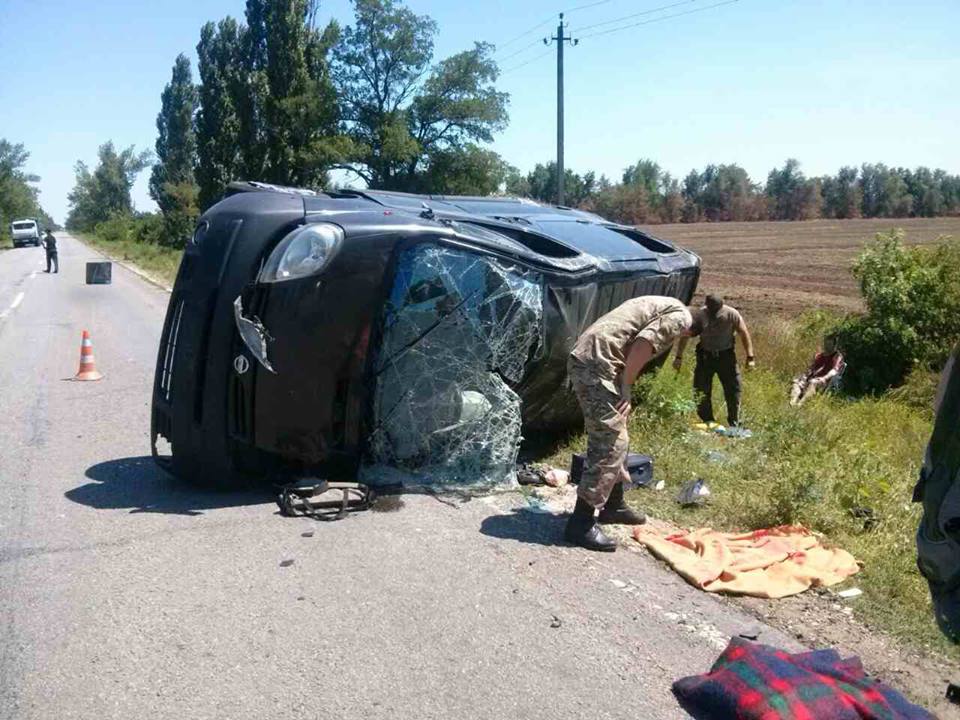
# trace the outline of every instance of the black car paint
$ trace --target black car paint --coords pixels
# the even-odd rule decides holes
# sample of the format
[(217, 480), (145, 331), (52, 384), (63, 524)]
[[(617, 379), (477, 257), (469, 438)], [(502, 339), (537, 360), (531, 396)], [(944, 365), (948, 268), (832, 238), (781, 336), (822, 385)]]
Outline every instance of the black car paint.
[[(564, 389), (566, 357), (574, 339), (596, 317), (629, 298), (645, 294), (671, 294), (689, 303), (699, 276), (699, 258), (648, 236), (626, 240), (612, 258), (592, 255), (589, 244), (578, 247), (549, 235), (550, 222), (595, 223), (601, 219), (586, 213), (500, 199), (428, 197), (381, 193), (306, 196), (278, 190), (234, 193), (210, 209), (199, 221), (197, 234), (187, 246), (170, 301), (159, 353), (153, 400), (152, 439), (155, 455), (178, 476), (229, 483), (236, 475), (268, 473), (278, 469), (319, 470), (338, 475), (353, 475), (362, 455), (374, 379), (371, 372), (380, 337), (383, 305), (391, 290), (394, 265), (403, 249), (427, 241), (494, 255), (507, 262), (535, 269), (544, 276), (544, 331), (540, 350), (516, 390), (523, 401), (524, 428), (570, 426), (581, 419), (572, 395)], [(345, 229), (344, 243), (320, 275), (272, 284), (255, 282), (269, 251), (294, 228), (305, 222), (331, 222)], [(269, 355), (275, 374), (258, 365), (239, 337), (233, 319), (233, 302), (240, 294), (246, 317), (258, 317), (270, 334)], [(475, 224), (524, 241), (534, 249), (470, 231)], [(172, 445), (171, 457), (164, 461), (156, 452), (158, 435)], [(235, 370), (235, 359), (244, 358), (245, 372)], [(642, 243), (658, 248), (671, 248), (669, 253), (650, 251)]]

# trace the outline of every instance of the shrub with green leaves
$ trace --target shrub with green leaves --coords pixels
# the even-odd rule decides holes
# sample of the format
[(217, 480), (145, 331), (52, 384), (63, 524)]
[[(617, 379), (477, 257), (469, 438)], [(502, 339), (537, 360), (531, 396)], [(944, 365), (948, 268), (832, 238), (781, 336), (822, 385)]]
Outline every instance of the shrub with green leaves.
[(901, 384), (914, 368), (929, 369), (942, 366), (951, 348), (960, 336), (960, 244), (946, 237), (935, 247), (904, 247), (904, 232), (898, 229), (887, 233), (879, 233), (857, 259), (853, 271), (859, 283), (867, 311), (864, 315), (848, 317), (835, 329), (848, 365), (844, 389), (854, 394), (876, 393)]

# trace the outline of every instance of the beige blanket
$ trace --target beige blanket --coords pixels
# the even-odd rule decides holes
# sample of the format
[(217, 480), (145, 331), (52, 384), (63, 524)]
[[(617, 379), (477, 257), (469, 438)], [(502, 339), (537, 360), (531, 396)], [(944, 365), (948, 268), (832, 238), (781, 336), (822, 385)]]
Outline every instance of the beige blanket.
[(852, 555), (841, 549), (827, 549), (821, 545), (819, 539), (801, 526), (780, 526), (741, 534), (716, 532), (709, 528), (695, 529), (688, 532), (664, 535), (646, 527), (635, 527), (633, 536), (655, 555), (668, 563), (689, 582), (699, 588), (711, 592), (723, 592), (769, 598), (779, 598), (800, 593), (815, 585), (831, 586), (858, 572), (859, 565)]

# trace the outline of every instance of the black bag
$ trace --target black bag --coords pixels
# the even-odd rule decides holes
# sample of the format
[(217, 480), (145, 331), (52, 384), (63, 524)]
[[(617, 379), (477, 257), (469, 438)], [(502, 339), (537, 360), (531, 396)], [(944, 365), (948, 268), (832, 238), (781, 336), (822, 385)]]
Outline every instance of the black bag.
[[(632, 487), (654, 487), (653, 459), (651, 456), (629, 452), (624, 463), (630, 475), (630, 479)], [(578, 453), (573, 455), (571, 464), (570, 479), (571, 483), (578, 484), (582, 476), (586, 461), (586, 455)]]

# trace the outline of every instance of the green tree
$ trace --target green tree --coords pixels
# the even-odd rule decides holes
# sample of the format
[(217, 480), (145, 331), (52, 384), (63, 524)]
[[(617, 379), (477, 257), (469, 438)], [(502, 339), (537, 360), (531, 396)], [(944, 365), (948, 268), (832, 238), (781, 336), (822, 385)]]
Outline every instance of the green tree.
[(766, 217), (763, 200), (758, 188), (753, 184), (745, 170), (736, 164), (729, 165), (708, 165), (702, 172), (692, 171), (686, 177), (683, 183), (682, 195), (684, 199), (683, 219), (688, 223), (704, 219), (711, 221), (754, 220)]
[(914, 215), (924, 217), (935, 217), (944, 214), (946, 207), (942, 181), (943, 175), (938, 175), (925, 167), (919, 167), (914, 171), (898, 168), (897, 173), (904, 179), (907, 191), (913, 199), (912, 211)]
[(858, 180), (859, 173), (857, 167), (842, 167), (835, 176), (827, 176), (821, 179), (823, 201), (822, 216), (831, 218), (846, 219), (861, 217), (862, 193)]
[(98, 150), (98, 164), (92, 174), (84, 163), (78, 162), (75, 168), (76, 177), (75, 186), (68, 196), (71, 207), (67, 221), (67, 227), (88, 231), (113, 216), (130, 216), (134, 212), (130, 193), (137, 175), (150, 164), (151, 158), (149, 151), (138, 152), (131, 146), (118, 152), (111, 141), (100, 146)]
[(955, 270), (960, 264), (960, 243), (945, 238), (935, 247), (905, 247), (902, 229), (887, 233), (881, 233), (867, 246), (853, 267), (867, 311), (864, 315), (850, 317), (841, 324), (838, 331), (840, 343), (849, 365), (844, 385), (853, 392), (878, 392), (900, 383), (915, 366), (931, 369), (943, 364), (949, 351), (960, 337), (960, 274)]
[(209, 22), (203, 26), (197, 48), (200, 83), (198, 90), (199, 105), (196, 115), (197, 162), (195, 174), (199, 189), (199, 207), (205, 210), (220, 197), (227, 184), (241, 176), (241, 149), (257, 143), (242, 133), (238, 102), (245, 97), (242, 61), (241, 28), (234, 19), (228, 17), (216, 24)]
[(652, 209), (646, 185), (642, 183), (629, 184), (625, 183), (616, 185), (609, 184), (592, 195), (584, 204), (585, 208), (609, 220), (628, 225), (636, 225), (658, 220), (655, 210)]
[(788, 159), (783, 168), (773, 170), (769, 173), (765, 191), (770, 203), (770, 218), (777, 220), (804, 220), (819, 217), (822, 200), (819, 180), (807, 179), (801, 170), (799, 162), (795, 159)]
[(7, 236), (10, 222), (19, 218), (37, 218), (43, 227), (55, 228), (53, 221), (43, 210), (39, 203), (39, 192), (33, 184), (40, 180), (37, 176), (26, 172), (25, 168), (30, 154), (21, 143), (14, 144), (4, 138), (0, 138), (0, 239)]
[(912, 211), (914, 198), (910, 195), (906, 182), (902, 176), (882, 163), (876, 164), (862, 164), (860, 184), (862, 196), (862, 216), (867, 217), (908, 217)]
[[(556, 163), (551, 161), (545, 164), (538, 163), (524, 178), (515, 177), (507, 187), (508, 193), (530, 198), (547, 203), (555, 203), (557, 195), (556, 174)], [(565, 202), (572, 207), (578, 207), (584, 204), (595, 192), (597, 185), (595, 174), (591, 172), (580, 175), (569, 168), (565, 168), (564, 177)]]
[(338, 132), (339, 116), (337, 97), (326, 58), (339, 37), (339, 26), (333, 21), (321, 32), (313, 26), (317, 8), (316, 0), (247, 0), (246, 12), (247, 26), (244, 36), (244, 65), (248, 72), (247, 97), (249, 101), (240, 103), (243, 135), (262, 140), (262, 150), (254, 146), (246, 153), (244, 164), (252, 179), (263, 179), (274, 183), (313, 187), (325, 185), (327, 168), (344, 158), (350, 146)]
[(197, 91), (193, 84), (190, 63), (187, 57), (181, 53), (177, 58), (173, 68), (171, 81), (161, 95), (161, 110), (157, 119), (158, 138), (155, 145), (157, 161), (152, 170), (149, 186), (151, 197), (157, 202), (164, 219), (164, 244), (176, 245), (189, 235), (198, 214), (198, 189), (194, 177), (194, 167), (196, 163), (196, 143), (194, 127), (194, 116), (197, 99)]
[(345, 28), (334, 52), (334, 73), (343, 104), (343, 119), (352, 145), (349, 162), (340, 163), (374, 188), (431, 190), (431, 183), (445, 183), (439, 169), (456, 169), (446, 161), (449, 157), (479, 158), (468, 146), (492, 141), (494, 133), (507, 125), (507, 96), (493, 87), (499, 71), (492, 58), (493, 46), (484, 42), (432, 65), (436, 23), (427, 16), (419, 16), (394, 0), (354, 0), (355, 23)]

